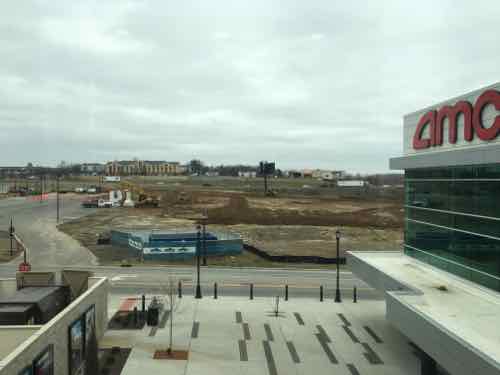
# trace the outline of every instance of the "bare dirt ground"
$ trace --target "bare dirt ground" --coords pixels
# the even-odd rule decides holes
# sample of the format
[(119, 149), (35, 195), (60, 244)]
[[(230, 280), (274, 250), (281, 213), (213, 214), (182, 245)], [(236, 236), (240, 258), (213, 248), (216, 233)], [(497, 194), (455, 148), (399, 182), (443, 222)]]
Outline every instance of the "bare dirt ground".
[[(369, 201), (365, 200), (307, 197), (291, 198), (287, 197), (273, 198), (256, 196), (239, 192), (201, 191), (182, 194), (174, 191), (163, 195), (160, 209), (137, 209), (131, 208), (103, 209), (92, 215), (65, 223), (58, 228), (69, 234), (93, 251), (102, 264), (118, 264), (124, 256), (123, 249), (116, 249), (110, 245), (96, 245), (99, 235), (114, 228), (160, 229), (167, 230), (193, 230), (196, 225), (196, 220), (204, 208), (208, 211), (208, 231), (229, 231), (240, 234), (246, 243), (268, 252), (273, 255), (314, 255), (328, 257), (335, 257), (335, 230), (340, 229), (342, 233), (341, 250), (398, 250), (402, 245), (403, 208), (399, 202), (384, 200)], [(245, 251), (239, 256), (210, 258), (210, 264), (240, 266), (279, 266), (283, 267), (283, 263), (273, 263), (262, 259), (255, 255)], [(124, 255), (133, 258), (133, 254)]]

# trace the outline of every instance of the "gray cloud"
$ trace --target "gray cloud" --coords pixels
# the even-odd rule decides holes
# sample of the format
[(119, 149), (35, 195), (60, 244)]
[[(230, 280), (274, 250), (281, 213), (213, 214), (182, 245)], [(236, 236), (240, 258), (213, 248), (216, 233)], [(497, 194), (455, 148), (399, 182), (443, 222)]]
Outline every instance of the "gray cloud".
[(340, 3), (328, 1), (223, 1), (219, 2), (169, 1), (106, 1), (55, 2), (47, 0), (16, 2), (4, 6), (0, 19), (0, 164), (24, 164), (30, 161), (43, 164), (54, 164), (61, 160), (76, 162), (138, 157), (186, 161), (195, 156), (211, 163), (255, 163), (262, 159), (275, 159), (280, 167), (328, 167), (362, 172), (387, 171), (389, 158), (402, 153), (402, 116), (406, 113), (498, 80), (497, 21), (500, 15), (500, 7), (495, 0), (478, 3), (462, 1), (423, 1), (416, 3), (391, 1)]

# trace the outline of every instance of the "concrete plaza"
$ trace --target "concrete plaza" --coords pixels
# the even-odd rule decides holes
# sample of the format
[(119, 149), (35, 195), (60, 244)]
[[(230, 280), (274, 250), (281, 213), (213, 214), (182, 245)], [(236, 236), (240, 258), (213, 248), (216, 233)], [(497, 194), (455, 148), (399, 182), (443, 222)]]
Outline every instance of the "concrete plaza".
[[(375, 300), (361, 300), (356, 303), (346, 297), (342, 303), (334, 303), (331, 299), (323, 301), (301, 298), (280, 301), (279, 316), (274, 315), (275, 299), (266, 297), (251, 299), (240, 297), (205, 297), (199, 301), (190, 296), (179, 299), (174, 314), (174, 350), (189, 350), (189, 360), (165, 360), (153, 359), (154, 351), (168, 348), (169, 334), (168, 314), (160, 313), (160, 328), (145, 327), (137, 330), (108, 330), (101, 344), (103, 348), (116, 346), (127, 347), (133, 349), (121, 374), (170, 374), (175, 375), (222, 374), (310, 374), (380, 375), (420, 374), (420, 362), (406, 338), (388, 324), (385, 319), (385, 303)], [(138, 296), (109, 295), (109, 317), (113, 315), (126, 298)], [(140, 309), (140, 299), (136, 304)]]

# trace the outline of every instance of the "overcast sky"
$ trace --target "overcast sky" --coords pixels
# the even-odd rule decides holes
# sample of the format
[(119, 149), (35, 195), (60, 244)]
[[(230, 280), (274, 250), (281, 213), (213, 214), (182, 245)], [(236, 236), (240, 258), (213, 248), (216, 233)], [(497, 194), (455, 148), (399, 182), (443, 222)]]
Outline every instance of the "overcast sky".
[(164, 1), (13, 1), (3, 4), (0, 21), (0, 165), (55, 164), (62, 160), (70, 162), (96, 162), (133, 158), (187, 161), (196, 156), (209, 164), (256, 163), (261, 159), (275, 160), (280, 168), (320, 167), (360, 172), (384, 172), (388, 170), (388, 158), (402, 155), (402, 118), (404, 114), (500, 80), (499, 1), (302, 1)]

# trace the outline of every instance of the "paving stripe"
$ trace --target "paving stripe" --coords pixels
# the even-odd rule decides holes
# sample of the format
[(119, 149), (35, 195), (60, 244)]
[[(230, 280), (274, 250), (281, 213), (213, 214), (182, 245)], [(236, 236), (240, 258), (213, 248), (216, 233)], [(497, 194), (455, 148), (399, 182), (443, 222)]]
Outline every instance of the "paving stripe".
[(375, 351), (370, 347), (368, 343), (362, 343), (361, 345), (365, 348), (366, 352), (367, 353), (364, 353), (365, 358), (367, 359), (369, 363), (375, 365), (382, 364), (384, 363)]
[(193, 338), (198, 338), (199, 330), (200, 323), (195, 321), (193, 324), (191, 336)]
[(339, 313), (337, 314), (338, 316), (343, 322), (346, 326), (351, 326), (351, 324), (347, 319), (342, 313)]
[(351, 374), (352, 375), (360, 375), (360, 373), (357, 369), (353, 364), (347, 364), (347, 367)]
[(370, 336), (374, 339), (376, 343), (383, 343), (383, 340), (368, 326), (364, 326), (363, 328), (365, 329)]
[(286, 343), (292, 359), (294, 363), (300, 363), (300, 358), (292, 341), (287, 341)]
[(248, 361), (248, 355), (246, 341), (244, 340), (238, 340), (239, 349), (240, 355), (240, 361)]
[(341, 326), (354, 343), (358, 343), (360, 342), (359, 340), (349, 327), (344, 325), (345, 326)]
[(158, 329), (159, 328), (155, 326), (153, 327), (152, 327), (149, 334), (147, 335), (151, 337), (152, 337), (156, 335)]
[(324, 339), (326, 342), (330, 343), (332, 342), (330, 338), (326, 332), (321, 325), (317, 325), (316, 327), (319, 332), (319, 336), (320, 334)]
[(300, 314), (296, 312), (294, 312), (294, 315), (299, 325), (305, 325), (305, 324)]
[(329, 359), (331, 363), (336, 364), (338, 364), (338, 361), (325, 340), (325, 338), (320, 334), (315, 334), (315, 335), (317, 338), (325, 353)]
[(274, 339), (272, 331), (270, 326), (268, 325), (270, 324), (264, 324), (265, 332), (266, 332), (266, 336), (268, 341), (274, 341)]
[(168, 310), (166, 310), (162, 316), (159, 323), (159, 328), (165, 328), (167, 322), (170, 314), (170, 311)]
[(263, 341), (264, 353), (265, 353), (268, 370), (270, 375), (277, 375), (277, 371), (274, 359), (270, 345), (268, 341)]
[(242, 321), (242, 313), (240, 311), (236, 311), (236, 323), (242, 323), (243, 319)]
[(243, 323), (243, 331), (244, 339), (246, 340), (250, 340), (251, 338), (250, 331), (248, 323)]

